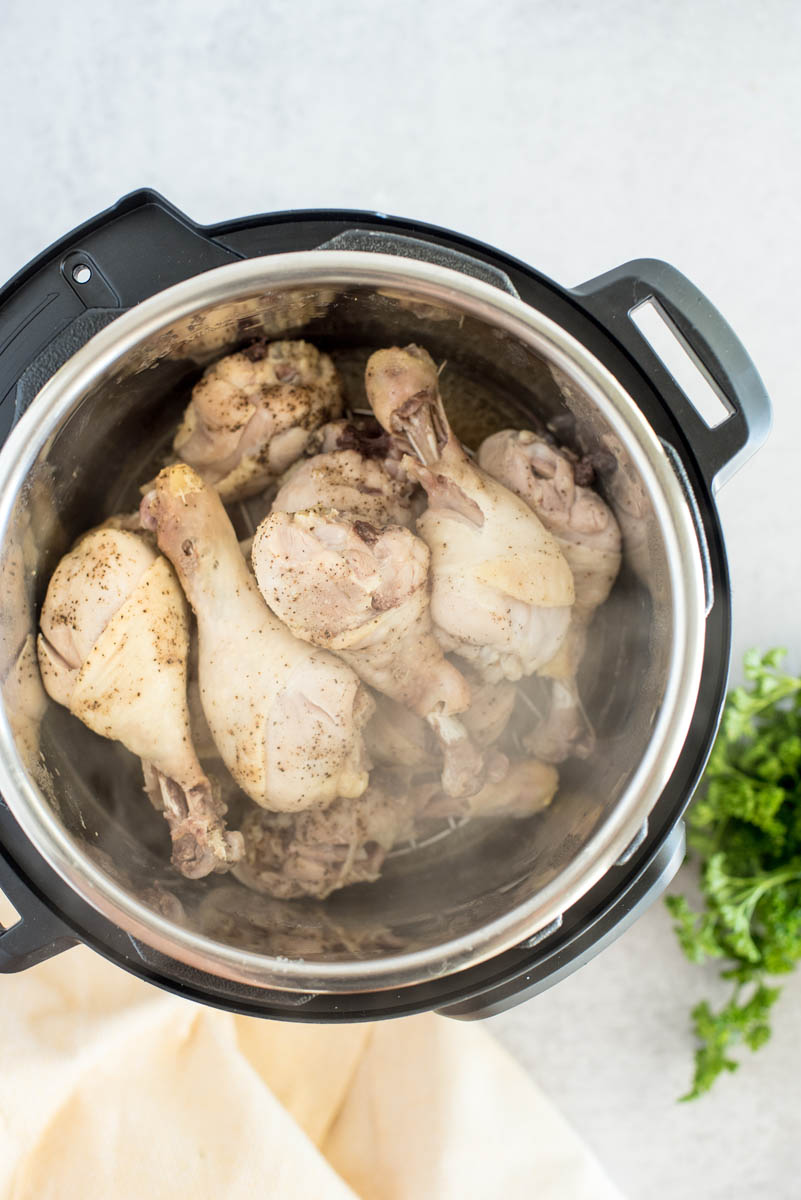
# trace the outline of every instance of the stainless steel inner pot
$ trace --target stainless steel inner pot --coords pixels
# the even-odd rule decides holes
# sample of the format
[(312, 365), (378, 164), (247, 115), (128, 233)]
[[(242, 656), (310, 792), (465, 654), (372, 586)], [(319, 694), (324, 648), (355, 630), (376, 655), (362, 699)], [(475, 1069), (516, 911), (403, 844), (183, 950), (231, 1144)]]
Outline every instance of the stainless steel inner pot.
[[(336, 355), (354, 408), (364, 404), (360, 371), (371, 348), (417, 341), (443, 362), (442, 391), (457, 432), (469, 447), (497, 428), (548, 424), (598, 463), (601, 486), (624, 528), (624, 566), (609, 602), (596, 619), (584, 671), (584, 695), (599, 738), (593, 758), (565, 765), (560, 792), (549, 810), (527, 821), (469, 822), (426, 847), (392, 858), (378, 883), (349, 888), (324, 902), (267, 900), (222, 877), (189, 883), (171, 871), (167, 831), (142, 794), (138, 763), (120, 747), (95, 737), (56, 705), (46, 704), (40, 730), (35, 682), (4, 696), (0, 719), (0, 791), (27, 837), (73, 890), (138, 942), (203, 971), (260, 987), (334, 993), (384, 989), (434, 979), (485, 960), (545, 928), (596, 883), (634, 840), (670, 776), (694, 711), (704, 643), (704, 584), (701, 558), (685, 493), (663, 446), (620, 384), (580, 343), (546, 316), (488, 283), (440, 266), (368, 252), (327, 250), (274, 255), (221, 267), (161, 292), (120, 317), (77, 352), (43, 388), (0, 452), (0, 552), (3, 561), (2, 648), (9, 660), (32, 633), (51, 569), (75, 536), (113, 512), (136, 506), (139, 484), (156, 470), (192, 384), (207, 363), (252, 337), (304, 337)], [(186, 921), (170, 920), (165, 891), (182, 900)]]

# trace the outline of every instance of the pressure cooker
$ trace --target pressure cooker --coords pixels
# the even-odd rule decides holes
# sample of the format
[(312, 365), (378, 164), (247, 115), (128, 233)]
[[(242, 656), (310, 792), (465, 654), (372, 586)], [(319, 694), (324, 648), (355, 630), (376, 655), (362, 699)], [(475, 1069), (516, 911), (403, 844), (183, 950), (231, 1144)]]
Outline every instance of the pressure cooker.
[[(0, 671), (0, 884), (21, 918), (0, 934), (0, 972), (20, 971), (81, 942), (143, 979), (197, 1001), (253, 1016), (328, 1022), (383, 1018), (433, 1009), (459, 1019), (493, 1014), (552, 985), (615, 939), (667, 885), (684, 857), (683, 815), (714, 740), (726, 686), (730, 646), (730, 582), (714, 492), (766, 439), (770, 401), (744, 348), (711, 303), (677, 270), (655, 259), (633, 261), (569, 290), (505, 253), (447, 230), (370, 211), (286, 211), (200, 227), (151, 190), (131, 194), (43, 252), (0, 291)], [(459, 434), (468, 447), (496, 429), (542, 424), (596, 464), (599, 486), (622, 526), (624, 565), (608, 602), (598, 611), (582, 673), (582, 698), (596, 732), (596, 748), (587, 759), (564, 764), (558, 796), (547, 810), (528, 820), (451, 822), (433, 837), (397, 849), (378, 883), (353, 885), (323, 901), (271, 900), (220, 876), (188, 882), (173, 872), (126, 750), (96, 738), (40, 692), (32, 649), (44, 591), (54, 565), (80, 532), (135, 500), (205, 366), (255, 337), (303, 337), (324, 350), (355, 353), (416, 342), (447, 363), (450, 388), (461, 396)], [(716, 424), (703, 418), (634, 319), (649, 304), (710, 383), (721, 406)]]

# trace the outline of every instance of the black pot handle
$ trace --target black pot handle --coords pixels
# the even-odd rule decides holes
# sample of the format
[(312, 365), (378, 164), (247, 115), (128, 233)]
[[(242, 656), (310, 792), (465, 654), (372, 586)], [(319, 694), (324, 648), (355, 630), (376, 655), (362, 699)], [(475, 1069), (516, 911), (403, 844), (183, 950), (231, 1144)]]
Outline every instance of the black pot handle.
[[(573, 290), (584, 307), (609, 330), (656, 385), (680, 424), (710, 486), (721, 487), (765, 441), (771, 426), (771, 403), (756, 368), (736, 334), (710, 301), (680, 272), (668, 264), (654, 259), (638, 259), (605, 273)], [(706, 423), (629, 316), (631, 311), (649, 299), (655, 301), (674, 328), (677, 338), (725, 402), (731, 415), (713, 429)]]
[(0, 852), (0, 888), (20, 915), (19, 921), (7, 928), (0, 927), (0, 973), (15, 973), (33, 966), (77, 944), (78, 940), (73, 931), (47, 907), (20, 877), (8, 859)]
[[(440, 1015), (463, 1020), (476, 1020), (496, 1015), (541, 993), (575, 972), (613, 942), (640, 917), (647, 908), (662, 894), (676, 874), (683, 861), (685, 853), (685, 831), (683, 822), (678, 822), (654, 855), (638, 872), (634, 880), (610, 906), (579, 923), (568, 938), (562, 933), (563, 923), (559, 920), (521, 944), (518, 949), (534, 949), (533, 957), (522, 961), (517, 972), (503, 982), (468, 999), (437, 1009)], [(612, 870), (612, 874), (637, 851), (637, 837)]]

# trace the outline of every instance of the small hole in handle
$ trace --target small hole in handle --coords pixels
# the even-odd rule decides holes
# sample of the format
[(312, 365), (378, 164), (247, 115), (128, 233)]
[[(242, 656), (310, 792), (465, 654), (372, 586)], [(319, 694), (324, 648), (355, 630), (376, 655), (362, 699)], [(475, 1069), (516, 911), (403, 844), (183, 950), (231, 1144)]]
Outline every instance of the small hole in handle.
[(6, 931), (15, 925), (21, 920), (21, 916), (14, 906), (4, 893), (0, 892), (0, 931)]
[(629, 317), (709, 428), (715, 428), (726, 420), (735, 411), (709, 377), (703, 366), (656, 299), (650, 298), (630, 309)]
[(78, 284), (85, 284), (92, 278), (92, 272), (90, 267), (84, 263), (79, 263), (74, 266), (72, 270), (72, 279)]

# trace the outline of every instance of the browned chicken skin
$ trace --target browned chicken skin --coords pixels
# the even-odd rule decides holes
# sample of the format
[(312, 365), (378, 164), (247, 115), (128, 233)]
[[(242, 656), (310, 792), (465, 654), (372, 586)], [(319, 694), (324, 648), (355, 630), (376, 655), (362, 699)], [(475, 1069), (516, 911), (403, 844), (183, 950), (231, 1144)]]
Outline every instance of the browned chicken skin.
[(590, 612), (606, 600), (619, 570), (621, 558), (621, 539), (619, 526), (612, 512), (597, 492), (576, 482), (576, 461), (566, 452), (530, 431), (505, 430), (486, 438), (479, 449), (478, 462), (483, 469), (524, 500), (556, 538), (571, 568), (575, 590), (574, 614)]
[(227, 868), (242, 855), (242, 835), (224, 831), (224, 808), (200, 765), (191, 739), (186, 694), (188, 643), (188, 615), (183, 595), (169, 564), (144, 539), (131, 532), (105, 528), (85, 535), (59, 564), (50, 581), (42, 613), (38, 652), (43, 681), (50, 696), (66, 707), (96, 733), (119, 741), (142, 759), (147, 791), (169, 824), (173, 843), (173, 862), (180, 871), (192, 879)]
[(191, 400), (172, 446), (177, 457), (195, 469), (206, 482), (212, 483), (226, 502), (255, 495), (290, 467), (303, 453), (315, 428), (340, 414), (342, 407), (341, 384), (330, 358), (302, 340), (256, 344), (213, 363), (194, 387)]
[(365, 739), (368, 751), (373, 761), (378, 764), (416, 769), (432, 772), (436, 770), (438, 761), (436, 740), (429, 723), (408, 708), (384, 695), (377, 695), (375, 711), (365, 729)]
[(515, 684), (505, 680), (495, 683), (486, 683), (468, 676), (472, 694), (470, 708), (463, 713), (461, 718), (471, 737), (478, 746), (485, 747), (493, 745), (502, 735), (510, 720), (515, 707), (517, 688)]

